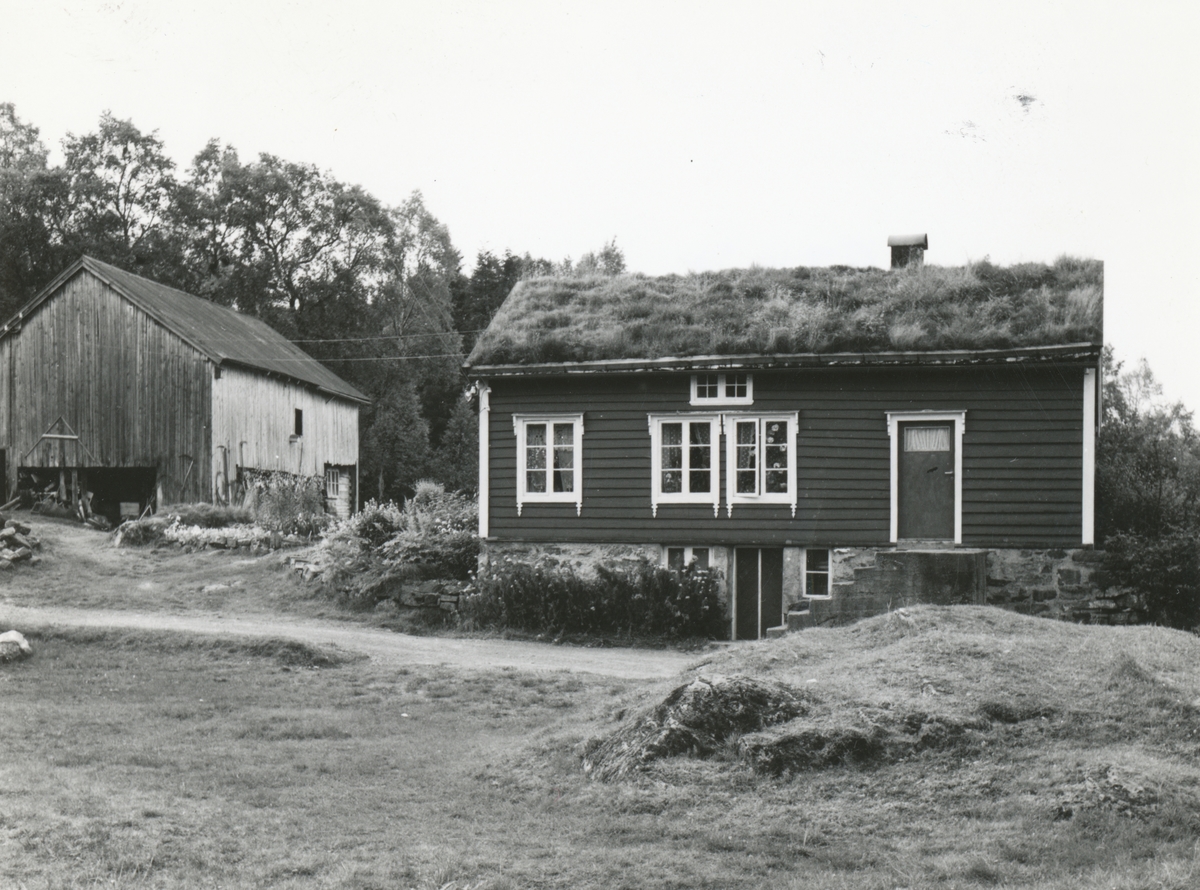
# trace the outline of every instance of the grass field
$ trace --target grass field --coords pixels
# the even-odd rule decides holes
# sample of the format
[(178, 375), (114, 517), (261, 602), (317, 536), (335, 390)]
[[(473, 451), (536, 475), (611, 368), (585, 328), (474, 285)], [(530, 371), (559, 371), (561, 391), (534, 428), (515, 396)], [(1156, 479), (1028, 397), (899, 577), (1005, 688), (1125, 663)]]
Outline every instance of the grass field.
[[(765, 774), (739, 755), (749, 737), (731, 738), (713, 757), (660, 759), (621, 782), (585, 778), (579, 756), (586, 738), (612, 733), (661, 699), (673, 684), (633, 684), (581, 675), (380, 667), (345, 653), (274, 641), (224, 641), (183, 635), (50, 629), (31, 635), (36, 657), (0, 668), (0, 886), (33, 888), (166, 887), (396, 888), (651, 887), (921, 888), (1024, 887), (1190, 888), (1200, 884), (1200, 640), (1153, 628), (1082, 628), (983, 610), (920, 609), (906, 615), (708, 654), (692, 674), (757, 676), (814, 688), (812, 726), (879, 724), (916, 708), (949, 721), (985, 712), (1002, 715), (961, 744), (929, 747), (903, 757)], [(1117, 777), (1136, 792), (1126, 810), (1102, 798)]]

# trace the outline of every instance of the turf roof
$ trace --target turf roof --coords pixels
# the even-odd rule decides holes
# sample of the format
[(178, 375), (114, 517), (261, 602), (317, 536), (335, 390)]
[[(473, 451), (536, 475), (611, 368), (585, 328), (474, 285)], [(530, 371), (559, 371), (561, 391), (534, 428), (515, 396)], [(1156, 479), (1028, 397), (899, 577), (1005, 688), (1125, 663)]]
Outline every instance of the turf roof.
[(635, 274), (584, 278), (534, 277), (519, 282), (478, 341), (467, 362), (472, 366), (583, 362), (678, 357), (1000, 349), (1102, 342), (1103, 264), (1099, 261), (1064, 257), (1051, 264), (1030, 263), (999, 268), (986, 260), (966, 266), (892, 270), (847, 267), (767, 269), (757, 268), (653, 277)]

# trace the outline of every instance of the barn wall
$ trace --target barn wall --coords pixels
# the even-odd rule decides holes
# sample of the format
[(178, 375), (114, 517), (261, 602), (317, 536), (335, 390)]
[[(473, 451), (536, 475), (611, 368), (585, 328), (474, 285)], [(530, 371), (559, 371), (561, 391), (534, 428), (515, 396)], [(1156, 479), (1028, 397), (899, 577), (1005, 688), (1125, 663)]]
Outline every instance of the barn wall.
[[(235, 481), (236, 466), (242, 466), (307, 475), (324, 475), (326, 464), (350, 466), (358, 463), (358, 428), (359, 408), (357, 403), (330, 398), (303, 386), (250, 371), (226, 367), (213, 382), (213, 432), (211, 453), (215, 491), (220, 494), (222, 482), (217, 475), (227, 471), (229, 482)], [(303, 435), (294, 437), (294, 411), (303, 410)]]
[[(15, 486), (17, 466), (142, 467), (155, 467), (167, 501), (208, 499), (210, 372), (206, 358), (151, 319), (86, 270), (74, 276), (24, 320), (21, 330), (0, 341), (0, 374), (5, 378), (0, 401), (0, 447), (7, 448), (8, 488)], [(27, 457), (22, 457), (61, 415), (80, 438), (82, 445), (45, 441)]]
[[(988, 368), (829, 370), (755, 373), (755, 405), (730, 410), (799, 412), (797, 448), (799, 495), (796, 517), (786, 505), (736, 505), (730, 518), (723, 507), (715, 519), (710, 505), (660, 505), (656, 518), (651, 513), (651, 445), (647, 413), (702, 410), (689, 406), (689, 374), (607, 375), (491, 380), (489, 534), (496, 541), (651, 543), (685, 545), (758, 544), (824, 547), (887, 546), (890, 534), (890, 445), (886, 411), (967, 410), (963, 452), (963, 545), (997, 547), (1061, 547), (1081, 545), (1083, 368), (1011, 366)], [(512, 412), (580, 412), (584, 413), (582, 510), (578, 516), (574, 504), (526, 504), (518, 517), (515, 500), (516, 445)]]

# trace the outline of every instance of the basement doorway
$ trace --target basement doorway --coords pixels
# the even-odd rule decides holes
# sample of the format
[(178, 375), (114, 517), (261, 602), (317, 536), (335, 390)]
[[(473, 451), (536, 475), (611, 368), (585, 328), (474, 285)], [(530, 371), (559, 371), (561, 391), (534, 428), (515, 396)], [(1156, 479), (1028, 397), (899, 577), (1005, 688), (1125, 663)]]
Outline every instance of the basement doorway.
[(767, 629), (784, 624), (783, 597), (783, 548), (735, 548), (734, 587), (734, 620), (733, 637), (738, 640), (754, 640), (764, 638)]
[(18, 486), (22, 507), (32, 508), (36, 504), (42, 504), (41, 509), (48, 513), (56, 512), (78, 516), (82, 500), (88, 513), (102, 515), (115, 525), (123, 518), (140, 516), (148, 507), (155, 506), (157, 472), (155, 467), (20, 467), (18, 471)]

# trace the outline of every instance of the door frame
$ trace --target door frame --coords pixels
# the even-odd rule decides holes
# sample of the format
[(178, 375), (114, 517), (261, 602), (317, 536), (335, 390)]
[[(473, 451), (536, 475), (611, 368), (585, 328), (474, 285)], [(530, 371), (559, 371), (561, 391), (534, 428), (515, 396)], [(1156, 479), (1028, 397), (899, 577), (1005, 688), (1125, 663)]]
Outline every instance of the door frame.
[[(738, 601), (741, 594), (738, 588), (738, 550), (755, 550), (757, 587), (754, 592), (755, 604), (755, 636), (751, 639), (758, 640), (765, 638), (763, 630), (762, 557), (763, 550), (779, 550), (782, 556), (784, 548), (780, 547), (756, 545), (734, 545), (730, 547), (732, 559), (730, 564), (731, 594), (730, 614), (731, 620), (731, 640), (735, 642), (739, 640), (737, 619)], [(777, 627), (786, 623), (787, 599), (781, 590), (779, 624), (770, 623), (767, 627)]]
[(932, 410), (897, 412), (887, 412), (887, 424), (890, 441), (890, 521), (889, 542), (898, 543), (899, 511), (899, 424), (913, 422), (953, 422), (954, 466), (954, 528), (953, 543), (962, 544), (962, 460), (966, 410), (956, 411), (944, 411)]

